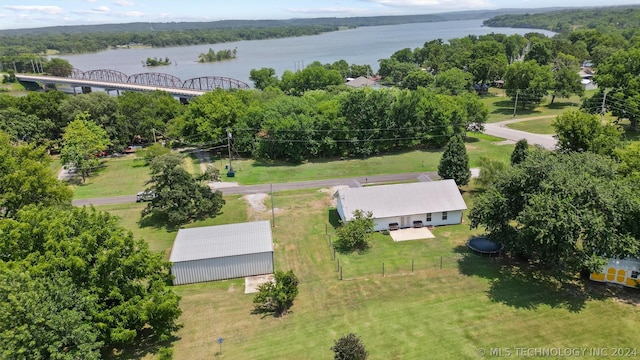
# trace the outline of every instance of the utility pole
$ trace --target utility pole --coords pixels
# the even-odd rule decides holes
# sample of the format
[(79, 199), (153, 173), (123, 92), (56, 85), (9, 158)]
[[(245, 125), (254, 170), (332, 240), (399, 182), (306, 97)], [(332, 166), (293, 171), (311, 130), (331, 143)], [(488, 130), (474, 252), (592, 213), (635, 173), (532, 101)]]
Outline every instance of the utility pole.
[(231, 155), (231, 145), (232, 135), (229, 129), (227, 131), (228, 148), (229, 160), (229, 169), (228, 173), (232, 173), (235, 171), (233, 171)]
[(516, 114), (517, 104), (518, 100), (519, 90), (516, 91), (516, 96), (515, 100), (513, 116), (515, 119)]
[(607, 90), (605, 89), (603, 94), (603, 98), (601, 108), (601, 121), (602, 123), (606, 110), (606, 100)]

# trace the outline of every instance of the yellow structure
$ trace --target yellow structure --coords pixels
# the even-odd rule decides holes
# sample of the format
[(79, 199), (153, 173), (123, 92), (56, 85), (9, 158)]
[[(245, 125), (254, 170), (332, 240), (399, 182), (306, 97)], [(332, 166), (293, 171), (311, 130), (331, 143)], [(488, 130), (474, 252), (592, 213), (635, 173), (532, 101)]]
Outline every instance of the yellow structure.
[(595, 281), (615, 283), (630, 287), (637, 287), (640, 282), (640, 260), (629, 258), (624, 259), (610, 259), (607, 264), (600, 273), (593, 273), (590, 275), (590, 279)]

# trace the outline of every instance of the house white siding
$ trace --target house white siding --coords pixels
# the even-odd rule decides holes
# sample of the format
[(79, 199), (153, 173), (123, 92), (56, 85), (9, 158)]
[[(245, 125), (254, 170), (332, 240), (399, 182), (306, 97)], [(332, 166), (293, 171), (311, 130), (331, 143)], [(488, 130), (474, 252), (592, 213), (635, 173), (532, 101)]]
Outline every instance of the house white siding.
[[(449, 179), (440, 181), (374, 186), (359, 188), (341, 189), (336, 192), (337, 210), (342, 221), (350, 221), (355, 210), (369, 211), (373, 213), (375, 231), (388, 230), (390, 223), (397, 223), (400, 228), (412, 227), (415, 221), (421, 221), (424, 226), (435, 226), (462, 223), (462, 213), (467, 207), (454, 181)], [(442, 219), (444, 211), (447, 215), (446, 219)], [(429, 213), (431, 220), (427, 221)]]
[(273, 253), (262, 253), (232, 256), (219, 258), (213, 258), (189, 261), (177, 262), (172, 265), (171, 272), (174, 277), (173, 285), (178, 285), (219, 280), (266, 274), (273, 273)]

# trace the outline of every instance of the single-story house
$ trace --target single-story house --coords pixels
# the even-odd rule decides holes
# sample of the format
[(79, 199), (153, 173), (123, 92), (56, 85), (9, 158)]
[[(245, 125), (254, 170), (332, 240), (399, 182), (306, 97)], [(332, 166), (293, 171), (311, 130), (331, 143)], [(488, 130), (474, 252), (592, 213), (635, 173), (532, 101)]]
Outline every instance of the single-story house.
[(374, 231), (378, 231), (399, 228), (430, 226), (435, 226), (462, 223), (462, 213), (467, 207), (454, 180), (450, 180), (374, 186), (340, 189), (335, 194), (337, 202), (337, 210), (342, 221), (347, 222), (352, 219), (354, 210), (371, 211), (375, 222)]
[(629, 287), (637, 287), (640, 282), (640, 259), (626, 258), (624, 259), (609, 259), (608, 262), (601, 271), (590, 274), (590, 279), (599, 282), (607, 282), (620, 284)]
[(361, 76), (357, 78), (348, 78), (346, 84), (347, 86), (356, 87), (354, 88), (368, 87), (372, 87), (376, 84), (375, 80), (365, 77)]
[(177, 285), (267, 274), (273, 273), (274, 269), (272, 233), (269, 221), (252, 222), (184, 229), (179, 230), (173, 246), (170, 258), (172, 265), (171, 272), (174, 277), (173, 284)]

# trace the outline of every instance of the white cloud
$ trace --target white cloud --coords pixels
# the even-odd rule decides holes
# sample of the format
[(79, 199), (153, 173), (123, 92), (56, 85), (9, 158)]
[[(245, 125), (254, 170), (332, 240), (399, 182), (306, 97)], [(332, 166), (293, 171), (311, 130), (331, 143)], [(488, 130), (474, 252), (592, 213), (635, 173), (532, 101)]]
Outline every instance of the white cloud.
[(5, 9), (21, 12), (42, 13), (52, 15), (61, 14), (63, 11), (60, 7), (56, 6), (44, 6), (32, 5), (34, 6), (26, 5), (11, 5), (2, 7)]
[(132, 11), (128, 12), (125, 12), (121, 14), (125, 16), (128, 17), (140, 17), (145, 16), (145, 13), (138, 11)]
[(113, 3), (120, 6), (133, 6), (136, 4), (132, 1), (126, 0), (115, 0)]
[(109, 13), (110, 11), (111, 10), (107, 7), (105, 6), (100, 6), (96, 8), (93, 8), (91, 11), (95, 13)]

